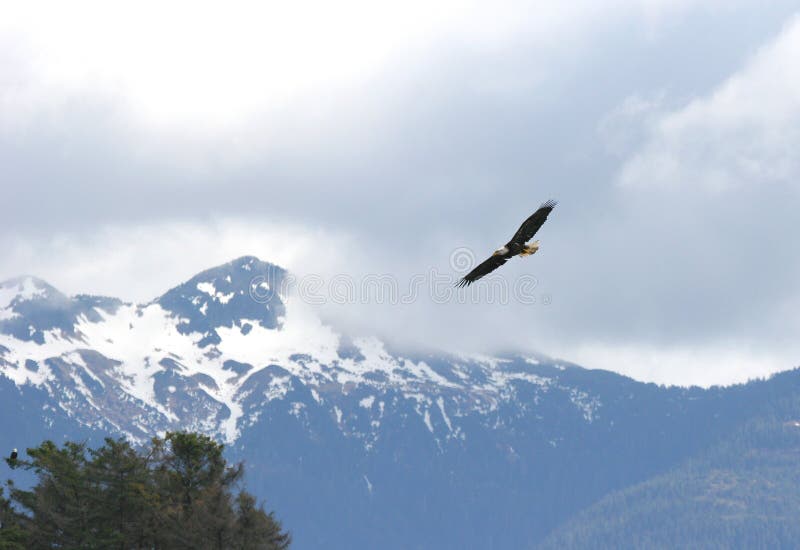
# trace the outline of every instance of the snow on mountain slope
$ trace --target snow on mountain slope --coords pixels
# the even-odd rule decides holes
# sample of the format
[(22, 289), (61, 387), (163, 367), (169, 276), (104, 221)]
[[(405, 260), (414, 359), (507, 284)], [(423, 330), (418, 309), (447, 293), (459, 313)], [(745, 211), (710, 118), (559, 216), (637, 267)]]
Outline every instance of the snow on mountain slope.
[(46, 390), (60, 410), (87, 426), (120, 432), (137, 441), (169, 429), (197, 429), (232, 443), (246, 427), (258, 422), (265, 406), (304, 387), (313, 402), (292, 401), (285, 404), (288, 413), (300, 419), (311, 405), (324, 407), (343, 434), (361, 439), (368, 450), (380, 435), (381, 423), (389, 411), (411, 411), (440, 444), (466, 437), (460, 421), (469, 415), (488, 415), (502, 404), (514, 401), (524, 385), (527, 397), (518, 404), (524, 412), (550, 391), (562, 394), (586, 422), (593, 422), (602, 406), (597, 396), (560, 383), (554, 365), (541, 365), (539, 359), (432, 355), (417, 359), (392, 354), (375, 338), (349, 338), (322, 323), (311, 309), (298, 300), (286, 300), (278, 293), (287, 274), (283, 269), (252, 257), (245, 257), (201, 273), (148, 304), (129, 304), (110, 298), (83, 296), (68, 298), (43, 281), (28, 276), (0, 283), (0, 373), (20, 387), (31, 386)]

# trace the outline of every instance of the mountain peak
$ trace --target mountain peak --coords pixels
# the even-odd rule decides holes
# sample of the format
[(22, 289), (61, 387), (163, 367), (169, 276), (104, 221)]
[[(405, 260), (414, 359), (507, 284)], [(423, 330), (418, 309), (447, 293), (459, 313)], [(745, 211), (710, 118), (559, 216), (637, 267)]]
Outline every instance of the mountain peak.
[(43, 343), (45, 332), (59, 330), (66, 335), (74, 335), (75, 322), (80, 315), (84, 315), (91, 319), (99, 317), (94, 308), (115, 309), (116, 305), (112, 300), (83, 297), (71, 299), (43, 280), (26, 274), (0, 283), (0, 332), (12, 335), (19, 339)]
[(238, 287), (248, 287), (253, 280), (268, 277), (279, 282), (286, 276), (286, 270), (272, 263), (264, 261), (255, 256), (247, 255), (235, 259), (228, 262), (202, 271), (190, 279), (187, 283), (198, 281), (212, 281), (218, 279), (224, 280), (228, 283)]
[(247, 270), (249, 265), (251, 267), (255, 264), (259, 264), (270, 263), (268, 262), (264, 262), (257, 257), (252, 255), (246, 255), (235, 259), (224, 265), (231, 265), (238, 266), (242, 269)]
[(7, 307), (14, 301), (23, 301), (61, 297), (66, 298), (63, 294), (42, 279), (29, 275), (24, 275), (0, 282), (0, 309)]
[(282, 268), (253, 256), (243, 256), (225, 264), (202, 271), (184, 283), (170, 290), (155, 301), (165, 310), (182, 319), (179, 330), (186, 334), (193, 332), (205, 334), (200, 346), (219, 343), (220, 339), (215, 329), (222, 327), (238, 327), (243, 331), (249, 331), (252, 325), (242, 320), (256, 322), (265, 328), (273, 329), (278, 327), (279, 318), (286, 313), (279, 291), (284, 283), (287, 272)]

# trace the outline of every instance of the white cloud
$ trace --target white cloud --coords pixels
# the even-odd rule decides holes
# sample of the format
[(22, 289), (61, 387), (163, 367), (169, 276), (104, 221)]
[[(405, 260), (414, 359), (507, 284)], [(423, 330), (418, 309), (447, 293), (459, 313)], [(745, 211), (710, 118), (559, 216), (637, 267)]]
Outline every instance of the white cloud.
[[(5, 55), (22, 58), (25, 72), (14, 77), (15, 86), (4, 91), (4, 111), (31, 110), (34, 106), (45, 107), (49, 101), (68, 101), (71, 95), (99, 94), (116, 98), (137, 116), (158, 127), (189, 124), (213, 127), (245, 123), (247, 117), (260, 112), (275, 112), (296, 102), (299, 97), (313, 98), (335, 93), (338, 88), (369, 78), (383, 66), (435, 41), (450, 41), (467, 33), (471, 42), (494, 43), (520, 22), (514, 9), (485, 10), (479, 3), (406, 1), (401, 3), (348, 0), (337, 2), (257, 2), (238, 0), (223, 5), (216, 2), (140, 2), (125, 5), (88, 0), (73, 2), (26, 2), (5, 6), (0, 36), (15, 47)], [(559, 14), (560, 10), (540, 10), (541, 26)]]
[(136, 225), (108, 225), (96, 228), (92, 232), (64, 233), (54, 236), (36, 237), (7, 234), (0, 236), (0, 281), (20, 275), (19, 266), (24, 266), (28, 274), (41, 277), (66, 294), (86, 293), (114, 296), (127, 301), (146, 302), (204, 270), (245, 255), (254, 255), (300, 274), (310, 270), (332, 270), (341, 263), (341, 254), (348, 254), (352, 246), (349, 238), (341, 234), (283, 224), (224, 219), (204, 223), (171, 221)]
[(687, 188), (701, 186), (715, 193), (748, 186), (783, 184), (797, 185), (800, 176), (800, 98), (800, 16), (795, 16), (785, 27), (779, 35), (752, 57), (740, 71), (729, 78), (708, 96), (694, 100), (681, 109), (663, 114), (651, 126), (645, 144), (623, 167), (619, 180), (623, 186), (653, 186)]
[(35, 1), (4, 4), (0, 35), (4, 50), (2, 82), (14, 82), (2, 91), (0, 116), (29, 117), (50, 108), (65, 108), (74, 97), (99, 96), (125, 106), (137, 118), (161, 131), (168, 127), (197, 126), (215, 128), (246, 125), (249, 117), (262, 113), (275, 113), (299, 103), (318, 101), (370, 82), (380, 71), (425, 62), (452, 49), (487, 51), (512, 47), (520, 41), (540, 44), (541, 48), (560, 47), (603, 22), (635, 15), (657, 22), (666, 15), (687, 10), (698, 3), (694, 0), (615, 0), (603, 3), (587, 0), (569, 3), (537, 0), (513, 0), (491, 3), (455, 0), (387, 2), (359, 0), (288, 2), (235, 0), (225, 3), (194, 1), (157, 2), (150, 0), (129, 4), (87, 0), (65, 2)]
[(643, 381), (666, 385), (696, 386), (728, 385), (765, 377), (800, 364), (797, 359), (800, 353), (797, 346), (777, 352), (773, 350), (753, 349), (734, 342), (715, 344), (708, 343), (698, 346), (649, 347), (645, 345), (605, 344), (586, 344), (570, 350), (566, 358), (571, 361), (594, 368), (609, 370)]
[[(737, 147), (762, 147), (759, 158), (793, 161), (783, 150), (797, 144), (789, 80), (798, 70), (786, 64), (795, 50), (796, 22), (738, 73), (714, 93), (678, 110), (675, 95), (701, 95), (723, 76), (696, 78), (697, 73), (729, 74), (742, 52), (774, 31), (786, 13), (779, 8), (766, 15), (760, 6), (711, 18), (724, 3), (680, 0), (466, 3), (308, 2), (297, 4), (234, 1), (219, 9), (209, 3), (140, 3), (124, 9), (101, 1), (7, 3), (0, 21), (0, 149), (4, 230), (0, 236), (0, 279), (26, 272), (43, 277), (66, 292), (106, 293), (130, 300), (147, 300), (204, 269), (247, 253), (282, 264), (297, 274), (394, 274), (402, 281), (431, 267), (450, 273), (447, 259), (455, 246), (491, 251), (532, 206), (551, 196), (563, 202), (544, 230), (542, 253), (504, 267), (504, 277), (532, 273), (541, 281), (536, 296), (552, 295), (551, 305), (434, 304), (424, 298), (406, 306), (328, 307), (323, 313), (362, 332), (372, 330), (423, 346), (488, 351), (523, 346), (602, 366), (661, 381), (698, 382), (705, 362), (720, 382), (791, 366), (794, 344), (800, 263), (790, 233), (796, 225), (795, 207), (773, 195), (757, 197), (770, 205), (746, 230), (731, 228), (732, 220), (751, 219), (753, 194), (724, 202), (697, 195), (685, 205), (685, 183), (703, 179), (713, 188), (715, 173), (741, 177)], [(623, 101), (599, 126), (613, 154), (628, 158), (632, 186), (613, 189), (613, 160), (597, 152), (592, 130), (610, 105)], [(775, 356), (751, 350), (754, 343), (780, 350)], [(708, 59), (691, 55), (713, 41)], [(724, 337), (736, 338), (740, 348), (719, 344)], [(714, 39), (696, 41), (699, 28)], [(737, 365), (733, 379), (723, 365)]]
[(663, 104), (666, 93), (662, 92), (648, 96), (634, 94), (629, 96), (619, 105), (603, 117), (598, 126), (598, 133), (608, 152), (616, 156), (625, 156), (634, 152), (658, 118), (663, 114)]

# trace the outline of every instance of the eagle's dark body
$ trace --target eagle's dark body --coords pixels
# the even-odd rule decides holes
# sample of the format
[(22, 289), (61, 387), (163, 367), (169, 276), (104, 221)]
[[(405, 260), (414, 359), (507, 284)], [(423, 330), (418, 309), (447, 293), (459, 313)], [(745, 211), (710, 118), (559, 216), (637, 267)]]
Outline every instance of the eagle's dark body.
[(494, 252), (492, 256), (477, 266), (460, 280), (457, 285), (461, 287), (467, 286), (501, 266), (511, 258), (518, 255), (525, 256), (534, 254), (539, 249), (538, 240), (529, 246), (527, 242), (533, 237), (546, 220), (549, 214), (557, 204), (554, 200), (548, 200), (527, 219), (523, 223), (509, 242), (498, 250)]

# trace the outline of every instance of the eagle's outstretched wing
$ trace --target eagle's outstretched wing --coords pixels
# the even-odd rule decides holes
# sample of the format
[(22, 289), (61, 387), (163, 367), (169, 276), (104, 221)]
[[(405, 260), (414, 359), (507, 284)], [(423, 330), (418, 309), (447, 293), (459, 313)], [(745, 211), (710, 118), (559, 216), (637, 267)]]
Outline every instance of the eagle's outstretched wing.
[(457, 282), (456, 286), (461, 287), (467, 286), (484, 276), (490, 273), (508, 261), (509, 256), (501, 255), (493, 255), (477, 266), (461, 279)]
[(524, 244), (532, 238), (547, 219), (549, 213), (553, 210), (557, 203), (555, 200), (548, 200), (540, 206), (540, 208), (524, 221), (510, 242)]

